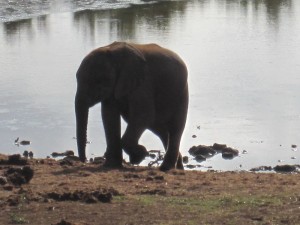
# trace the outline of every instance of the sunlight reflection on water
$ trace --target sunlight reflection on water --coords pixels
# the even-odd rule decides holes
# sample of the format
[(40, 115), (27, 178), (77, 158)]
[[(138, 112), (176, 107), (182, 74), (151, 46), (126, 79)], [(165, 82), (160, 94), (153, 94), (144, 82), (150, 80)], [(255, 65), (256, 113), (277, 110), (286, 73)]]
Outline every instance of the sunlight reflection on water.
[[(74, 97), (76, 87), (75, 74), (81, 60), (93, 48), (111, 43), (116, 40), (122, 40), (143, 43), (154, 42), (174, 50), (186, 61), (189, 69), (190, 103), (188, 120), (181, 147), (184, 156), (191, 146), (202, 144), (211, 145), (215, 142), (225, 143), (240, 150), (246, 149), (249, 153), (233, 160), (224, 160), (220, 157), (215, 157), (202, 164), (217, 169), (248, 169), (255, 166), (278, 164), (278, 160), (294, 164), (299, 163), (299, 152), (291, 151), (290, 145), (299, 143), (300, 97), (299, 59), (300, 25), (299, 2), (290, 0), (274, 1), (269, 0), (227, 1), (204, 0), (163, 2), (143, 5), (141, 1), (126, 1), (117, 6), (107, 1), (84, 1), (85, 6), (80, 6), (82, 1), (35, 1), (27, 9), (9, 8), (4, 1), (0, 1), (1, 10), (0, 19), (7, 22), (0, 23), (0, 131), (1, 137), (0, 150), (5, 153), (22, 152), (26, 148), (13, 146), (13, 142), (16, 137), (32, 140), (32, 146), (26, 147), (36, 152), (37, 156), (45, 156), (54, 151), (76, 150), (75, 136)], [(102, 155), (105, 150), (105, 140), (101, 123), (100, 106), (96, 106), (91, 111), (88, 136), (92, 142), (88, 147), (89, 154)], [(161, 149), (162, 146), (156, 137), (146, 132), (141, 141), (149, 149)], [(95, 10), (105, 6), (111, 9)], [(28, 18), (15, 21), (15, 18)]]

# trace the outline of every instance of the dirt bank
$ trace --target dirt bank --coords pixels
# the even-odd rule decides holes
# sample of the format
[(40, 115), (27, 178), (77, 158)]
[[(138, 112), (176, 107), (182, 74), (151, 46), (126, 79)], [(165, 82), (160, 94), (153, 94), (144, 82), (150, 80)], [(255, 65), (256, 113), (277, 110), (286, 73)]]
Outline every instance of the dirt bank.
[(0, 169), (0, 224), (70, 224), (75, 225), (92, 224), (120, 224), (124, 225), (143, 224), (231, 224), (300, 224), (300, 173), (288, 173), (284, 174), (276, 173), (232, 172), (171, 171), (164, 173), (155, 168), (125, 166), (123, 170), (106, 170), (98, 164), (89, 163), (85, 164), (75, 161), (61, 162), (50, 159), (34, 159), (23, 161), (23, 165), (14, 165), (8, 162), (7, 156), (2, 155)]

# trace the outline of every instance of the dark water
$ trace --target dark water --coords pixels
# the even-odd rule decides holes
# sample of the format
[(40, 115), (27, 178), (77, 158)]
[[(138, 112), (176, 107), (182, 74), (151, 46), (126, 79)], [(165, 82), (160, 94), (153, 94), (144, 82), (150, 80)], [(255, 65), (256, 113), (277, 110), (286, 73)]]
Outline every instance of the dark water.
[[(74, 96), (76, 89), (75, 74), (81, 60), (92, 49), (118, 40), (142, 43), (154, 42), (174, 50), (182, 56), (189, 68), (190, 98), (189, 116), (181, 147), (184, 156), (191, 146), (202, 144), (210, 145), (215, 142), (222, 143), (249, 152), (233, 160), (223, 160), (220, 155), (209, 160), (201, 165), (223, 170), (246, 169), (262, 165), (273, 165), (286, 163), (299, 164), (299, 150), (290, 148), (292, 144), (300, 144), (300, 32), (300, 2), (296, 0), (231, 0), (151, 1), (104, 1), (46, 0), (24, 1), (16, 0), (8, 1), (0, 0), (0, 70), (0, 153), (22, 153), (25, 149), (32, 150), (38, 157), (44, 157), (54, 151), (76, 150), (75, 135)], [(91, 110), (89, 123), (88, 138), (92, 143), (87, 146), (89, 155), (102, 155), (105, 149), (105, 140), (101, 123), (100, 104)], [(162, 145), (157, 138), (147, 131), (140, 142), (150, 149), (161, 149)], [(30, 146), (18, 147), (13, 144), (17, 137), (33, 141)]]

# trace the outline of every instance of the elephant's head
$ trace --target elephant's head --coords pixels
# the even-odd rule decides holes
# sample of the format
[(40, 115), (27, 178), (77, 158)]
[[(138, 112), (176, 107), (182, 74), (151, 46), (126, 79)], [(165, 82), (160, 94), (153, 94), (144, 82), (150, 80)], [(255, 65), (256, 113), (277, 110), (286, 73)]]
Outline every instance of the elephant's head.
[(75, 99), (76, 125), (77, 144), (79, 156), (82, 162), (86, 160), (85, 152), (86, 142), (86, 136), (89, 108), (102, 101), (119, 100), (129, 95), (137, 87), (144, 77), (145, 71), (145, 59), (141, 52), (128, 44), (115, 42), (111, 45), (94, 50), (84, 58), (76, 74), (77, 80), (77, 91)]

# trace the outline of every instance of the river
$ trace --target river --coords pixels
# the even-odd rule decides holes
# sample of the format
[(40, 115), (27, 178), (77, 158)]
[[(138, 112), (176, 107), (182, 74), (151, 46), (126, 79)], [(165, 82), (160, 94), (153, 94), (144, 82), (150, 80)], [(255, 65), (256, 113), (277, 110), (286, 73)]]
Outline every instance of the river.
[[(203, 169), (210, 168), (218, 170), (246, 170), (260, 165), (299, 164), (300, 155), (297, 148), (291, 148), (293, 144), (300, 145), (300, 0), (199, 0), (181, 1), (61, 0), (33, 0), (29, 1), (15, 0), (0, 0), (0, 153), (22, 153), (25, 149), (33, 151), (36, 157), (44, 157), (55, 151), (76, 150), (74, 104), (76, 85), (75, 73), (83, 57), (94, 48), (105, 45), (117, 40), (144, 43), (154, 42), (177, 52), (185, 61), (189, 70), (190, 101), (188, 119), (182, 141), (181, 150), (184, 156), (192, 145), (223, 143), (245, 152), (232, 160), (225, 160), (218, 155), (202, 163)], [(89, 143), (87, 151), (89, 156), (102, 156), (106, 146), (100, 111), (100, 104), (90, 110), (88, 137)], [(163, 149), (160, 140), (149, 132), (145, 132), (140, 142), (150, 149)], [(13, 141), (18, 138), (32, 141), (30, 146), (16, 146)], [(122, 131), (127, 126), (123, 122)]]

